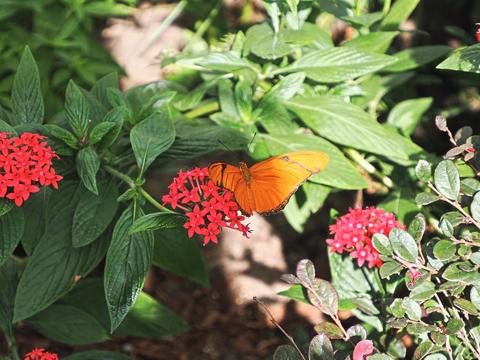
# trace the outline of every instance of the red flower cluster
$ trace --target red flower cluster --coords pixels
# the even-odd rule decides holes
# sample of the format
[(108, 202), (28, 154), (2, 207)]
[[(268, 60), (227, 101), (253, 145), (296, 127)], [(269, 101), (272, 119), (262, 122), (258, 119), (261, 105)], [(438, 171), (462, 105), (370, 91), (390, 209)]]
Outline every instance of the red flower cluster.
[(57, 360), (59, 359), (57, 354), (53, 353), (46, 352), (45, 349), (41, 348), (34, 348), (31, 352), (26, 354), (24, 358), (24, 360)]
[(242, 223), (245, 217), (239, 213), (239, 208), (231, 191), (218, 187), (210, 180), (207, 168), (197, 168), (185, 172), (180, 170), (177, 176), (169, 187), (169, 193), (161, 198), (163, 203), (169, 205), (174, 209), (178, 208), (183, 210), (188, 218), (184, 226), (188, 231), (188, 235), (191, 239), (195, 233), (203, 237), (204, 246), (210, 242), (218, 243), (218, 235), (220, 234), (222, 227), (228, 227), (242, 232), (247, 238), (250, 231), (249, 226)]
[(331, 246), (330, 252), (344, 253), (344, 251), (349, 252), (351, 257), (356, 258), (359, 266), (363, 266), (365, 262), (368, 262), (368, 267), (381, 266), (382, 262), (379, 258), (379, 254), (372, 244), (372, 236), (378, 232), (387, 236), (392, 228), (398, 228), (403, 229), (406, 227), (397, 221), (392, 213), (387, 213), (382, 209), (372, 207), (363, 209), (359, 208), (354, 209), (350, 209), (348, 213), (338, 218), (335, 224), (330, 226), (330, 234), (334, 235), (334, 239), (326, 239), (327, 244)]
[(44, 141), (45, 137), (37, 134), (26, 132), (18, 137), (9, 137), (5, 131), (0, 134), (0, 198), (7, 198), (13, 200), (17, 206), (21, 206), (25, 200), (29, 198), (30, 194), (40, 191), (38, 185), (43, 186), (51, 185), (55, 188), (59, 188), (57, 182), (61, 180), (63, 176), (57, 175), (52, 166), (52, 160), (58, 157), (51, 147)]

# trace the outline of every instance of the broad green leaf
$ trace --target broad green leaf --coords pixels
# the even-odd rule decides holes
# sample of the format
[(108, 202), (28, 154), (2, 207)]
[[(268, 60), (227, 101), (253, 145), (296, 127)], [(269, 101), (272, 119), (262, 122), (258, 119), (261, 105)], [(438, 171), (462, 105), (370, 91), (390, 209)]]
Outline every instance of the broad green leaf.
[(454, 262), (447, 266), (442, 275), (442, 278), (454, 282), (461, 282), (465, 284), (471, 284), (480, 282), (480, 274), (474, 268), (471, 263), (467, 262)]
[(112, 182), (100, 182), (98, 188), (99, 195), (96, 195), (89, 191), (85, 191), (81, 193), (79, 201), (74, 213), (72, 231), (72, 242), (74, 247), (81, 247), (89, 244), (97, 239), (106, 229), (113, 219), (117, 210), (118, 206), (117, 200), (118, 196), (118, 190), (116, 185)]
[(70, 80), (67, 87), (65, 97), (65, 113), (69, 123), (74, 133), (81, 139), (86, 135), (89, 126), (90, 116), (90, 110), (89, 105), (85, 96), (81, 89), (77, 86), (73, 80)]
[(246, 33), (246, 38), (244, 48), (246, 52), (251, 52), (257, 56), (264, 59), (271, 59), (271, 60), (279, 58), (289, 54), (293, 51), (293, 47), (289, 45), (284, 41), (282, 32), (276, 33), (268, 23), (264, 23), (249, 27)]
[(162, 154), (162, 158), (174, 159), (176, 160), (189, 159), (215, 151), (225, 151), (227, 150), (223, 144), (227, 144), (228, 148), (233, 151), (245, 149), (248, 141), (241, 132), (215, 125), (197, 124), (192, 124), (181, 121), (175, 122), (176, 135), (175, 140), (172, 146)]
[(392, 261), (385, 261), (382, 265), (380, 269), (380, 275), (382, 279), (389, 278), (390, 276), (395, 274), (398, 275), (403, 268), (404, 267), (400, 264), (396, 262)]
[(108, 109), (111, 106), (108, 100), (107, 93), (107, 88), (112, 88), (119, 89), (118, 75), (115, 71), (111, 73), (106, 75), (99, 79), (93, 86), (90, 92)]
[(478, 316), (479, 312), (478, 311), (473, 303), (465, 299), (459, 298), (457, 298), (453, 300), (454, 305), (459, 308), (464, 312), (470, 314), (468, 315)]
[(421, 303), (431, 298), (432, 298), (435, 293), (435, 284), (428, 280), (422, 280), (416, 282), (414, 287), (411, 289), (409, 297), (413, 300), (417, 301)]
[[(142, 289), (145, 277), (150, 267), (153, 253), (153, 234), (150, 232), (145, 232), (129, 235), (128, 230), (135, 220), (133, 207), (129, 206), (122, 214), (118, 220), (113, 231), (111, 243), (107, 252), (104, 280), (105, 292), (112, 331), (118, 327), (134, 304)], [(137, 209), (138, 215), (142, 215), (140, 209)]]
[(93, 350), (95, 351), (87, 351), (75, 353), (63, 358), (65, 360), (133, 360), (132, 358), (124, 354), (117, 353), (106, 351), (99, 351)]
[(305, 78), (305, 73), (299, 72), (290, 74), (280, 79), (269, 91), (264, 97), (269, 96), (274, 96), (279, 99), (288, 100), (297, 94), (302, 88)]
[(75, 135), (60, 126), (53, 124), (48, 124), (44, 126), (49, 136), (52, 136), (62, 141), (71, 148), (76, 149), (78, 149), (78, 142), (79, 142)]
[(462, 319), (455, 318), (451, 318), (448, 322), (446, 327), (446, 331), (445, 331), (447, 335), (456, 335), (461, 329), (465, 327), (465, 324)]
[(186, 231), (182, 226), (176, 228), (159, 230), (155, 232), (155, 242), (153, 260), (154, 265), (195, 282), (205, 287), (210, 287), (207, 269), (202, 257), (196, 238), (188, 238)]
[(76, 166), (77, 172), (83, 184), (88, 190), (94, 194), (98, 195), (96, 176), (100, 166), (100, 159), (96, 152), (93, 148), (89, 146), (80, 150), (77, 154), (76, 161)]
[(90, 133), (88, 142), (90, 145), (94, 145), (101, 141), (103, 138), (105, 136), (112, 130), (117, 127), (117, 124), (113, 122), (102, 122), (94, 127)]
[(378, 31), (376, 32), (372, 32), (368, 34), (362, 35), (350, 40), (346, 41), (342, 46), (352, 47), (361, 52), (374, 53), (384, 53), (389, 47), (393, 39), (399, 33), (395, 31), (388, 32), (386, 31)]
[(186, 222), (186, 217), (176, 213), (154, 212), (143, 216), (135, 220), (133, 224), (129, 230), (129, 234), (132, 234), (144, 231), (150, 230), (154, 230), (174, 228), (179, 226)]
[(213, 52), (195, 61), (196, 64), (201, 66), (207, 69), (217, 71), (229, 73), (235, 71), (251, 68), (253, 66), (247, 60), (242, 58), (238, 52), (234, 51), (229, 51), (227, 52)]
[(13, 260), (7, 260), (0, 268), (0, 331), (9, 336), (13, 336), (14, 329), (12, 324), (13, 320), (13, 315), (15, 295), (17, 284), (17, 266)]
[(387, 119), (387, 123), (399, 129), (406, 135), (410, 135), (419, 123), (422, 118), (422, 116), (430, 107), (432, 103), (433, 99), (430, 97), (426, 98), (420, 98), (407, 100), (400, 102), (393, 107), (389, 114)]
[(125, 114), (126, 114), (126, 109), (123, 107), (117, 107), (108, 112), (102, 120), (102, 123), (113, 123), (114, 125), (109, 131), (109, 132), (104, 135), (97, 145), (99, 149), (104, 149), (108, 148), (115, 143), (117, 139), (121, 132), (123, 126)]
[(479, 190), (480, 192), (480, 183), (477, 179), (471, 178), (466, 178), (461, 180), (460, 184), (461, 192), (469, 196), (474, 196)]
[(387, 157), (394, 161), (399, 158), (403, 161), (408, 160), (409, 156), (420, 151), (420, 148), (408, 139), (396, 133), (374, 121), (369, 115), (360, 108), (335, 97), (329, 96), (314, 96), (316, 97), (296, 98), (285, 102), (288, 108), (293, 111), (314, 131), (320, 135), (334, 142)]
[(235, 102), (238, 113), (241, 119), (247, 123), (251, 121), (252, 109), (252, 105), (253, 91), (252, 87), (248, 81), (241, 78), (236, 84), (234, 90)]
[(298, 30), (290, 29), (284, 29), (282, 33), (283, 35), (283, 40), (287, 43), (293, 45), (306, 46), (310, 46), (318, 49), (329, 48), (334, 46), (331, 36), (325, 31), (321, 29), (314, 23), (305, 22), (302, 28)]
[(476, 288), (478, 287), (472, 287), (470, 291), (470, 300), (479, 311), (480, 309), (480, 294), (478, 289)]
[(422, 239), (426, 229), (426, 219), (424, 215), (420, 213), (415, 216), (415, 217), (411, 222), (409, 225), (407, 230), (412, 237), (413, 237), (416, 242), (420, 242)]
[(142, 292), (136, 301), (135, 304), (115, 333), (115, 335), (122, 336), (131, 336), (145, 338), (153, 337), (157, 338), (176, 335), (189, 330), (189, 326), (177, 315), (167, 307), (157, 301), (149, 295)]
[(459, 173), (455, 165), (452, 161), (448, 160), (444, 160), (439, 163), (435, 169), (434, 174), (434, 182), (435, 186), (440, 193), (446, 197), (451, 200), (456, 200), (459, 194), (460, 188), (460, 180)]
[(480, 221), (480, 192), (477, 192), (474, 196), (472, 201), (470, 205), (470, 209), (472, 217), (477, 221)]
[(372, 240), (372, 244), (377, 251), (382, 255), (390, 256), (393, 255), (393, 250), (389, 240), (388, 237), (383, 234), (379, 233), (377, 233), (373, 235)]
[(278, 295), (284, 296), (294, 300), (303, 302), (309, 304), (310, 304), (310, 302), (308, 298), (308, 294), (306, 290), (302, 285), (298, 284), (295, 284), (286, 290), (279, 292)]
[(339, 297), (337, 292), (333, 286), (327, 281), (322, 279), (315, 278), (311, 282), (311, 284), (307, 290), (309, 300), (312, 304), (318, 308), (324, 313), (334, 317), (338, 311), (338, 307)]
[(437, 64), (437, 69), (451, 70), (475, 73), (480, 73), (480, 67), (479, 63), (480, 59), (480, 44), (474, 44), (474, 45), (458, 49), (453, 52), (448, 58), (438, 65)]
[(13, 81), (11, 98), (14, 117), (17, 123), (34, 123), (39, 124), (43, 123), (44, 113), (44, 104), (41, 89), (39, 71), (34, 58), (28, 46), (24, 50)]
[(73, 213), (78, 200), (77, 191), (78, 185), (64, 182), (60, 186), (60, 190), (54, 192), (49, 201), (46, 218), (47, 224), (45, 231), (28, 262), (22, 275), (18, 287), (15, 302), (14, 321), (20, 321), (32, 316), (46, 308), (67, 292), (74, 283), (76, 276), (84, 277), (93, 270), (103, 257), (106, 250), (107, 243), (106, 238), (79, 249), (73, 248), (71, 238)]
[(435, 245), (433, 249), (433, 253), (438, 260), (445, 261), (450, 259), (454, 257), (456, 253), (457, 248), (456, 246), (452, 241), (448, 240), (439, 240)]
[(419, 205), (426, 205), (430, 204), (439, 200), (440, 198), (439, 196), (433, 193), (423, 192), (424, 193), (419, 193), (415, 198), (416, 203)]
[(0, 217), (0, 266), (8, 259), (15, 249), (20, 241), (22, 237), (24, 232), (25, 220), (23, 211), (16, 207), (4, 215)]
[(336, 325), (328, 321), (325, 321), (313, 327), (318, 334), (322, 334), (326, 336), (330, 339), (343, 339), (343, 333), (341, 329)]
[(70, 345), (82, 345), (99, 343), (110, 339), (109, 333), (96, 318), (84, 311), (76, 307), (62, 304), (53, 304), (45, 310), (26, 320), (29, 323), (40, 333), (47, 338)]
[(323, 11), (327, 12), (340, 18), (340, 17), (351, 16), (353, 13), (352, 9), (353, 5), (353, 1), (346, 1), (326, 0), (316, 0), (316, 2)]
[(384, 16), (383, 12), (379, 11), (375, 11), (377, 12), (365, 13), (358, 15), (347, 17), (343, 17), (340, 19), (352, 25), (355, 27), (362, 27), (369, 28), (373, 25), (382, 20)]
[(289, 135), (297, 131), (300, 127), (293, 120), (291, 115), (281, 101), (274, 95), (268, 94), (264, 96), (254, 111), (257, 113), (256, 118), (256, 122), (266, 129), (267, 133), (274, 135), (278, 134), (283, 135)]
[(309, 351), (308, 355), (310, 360), (334, 360), (334, 353), (332, 344), (329, 338), (326, 335), (320, 334), (314, 337), (311, 341), (309, 347)]
[(440, 57), (445, 55), (452, 50), (450, 47), (441, 45), (434, 45), (430, 46), (423, 46), (411, 48), (401, 51), (391, 56), (399, 60), (398, 61), (384, 68), (383, 71), (392, 72), (401, 72), (411, 70), (433, 61)]
[(394, 252), (401, 258), (406, 261), (414, 264), (417, 262), (418, 252), (417, 244), (411, 235), (407, 232), (403, 230), (397, 228), (393, 228), (389, 234), (389, 239), (392, 246)]
[(270, 156), (278, 155), (289, 151), (306, 150), (311, 150), (320, 151), (326, 153), (329, 158), (329, 162), (325, 170), (312, 176), (309, 180), (313, 182), (322, 184), (342, 189), (359, 189), (367, 187), (367, 182), (353, 165), (336, 146), (321, 137), (303, 134), (281, 135), (277, 134), (274, 136), (264, 134), (256, 136), (262, 139), (265, 139), (264, 143)]
[(31, 195), (27, 202), (22, 205), (25, 219), (28, 219), (28, 226), (24, 226), (24, 232), (21, 241), (22, 246), (26, 253), (30, 256), (41, 238), (45, 228), (45, 219), (47, 203), (48, 202), (50, 190), (45, 188), (38, 193)]
[(424, 160), (419, 160), (415, 168), (415, 172), (418, 179), (424, 181), (429, 181), (431, 178), (432, 173), (431, 169), (431, 165), (428, 161)]
[(394, 31), (398, 30), (400, 26), (410, 15), (414, 10), (420, 1), (421, 0), (398, 0), (394, 2), (394, 3), (386, 17), (382, 21), (380, 26), (381, 30), (390, 31)]
[(273, 360), (302, 360), (302, 358), (294, 347), (290, 345), (280, 345), (276, 350), (273, 356)]
[(392, 64), (397, 60), (392, 57), (383, 54), (367, 53), (360, 52), (353, 48), (347, 47), (336, 47), (309, 52), (291, 65), (281, 69), (277, 70), (277, 73), (301, 72), (305, 72), (307, 77), (318, 82), (327, 83), (337, 83), (357, 78), (364, 75), (377, 71), (388, 65)]
[(382, 201), (378, 206), (388, 212), (392, 212), (401, 223), (405, 224), (411, 221), (414, 215), (419, 211), (419, 207), (417, 205), (413, 196), (413, 192), (410, 188), (406, 187), (399, 187), (398, 189), (390, 193), (387, 198)]
[(422, 314), (420, 305), (415, 301), (409, 298), (404, 298), (402, 302), (402, 306), (406, 313), (409, 319), (416, 321), (420, 321)]
[(175, 137), (175, 129), (172, 119), (170, 107), (166, 105), (133, 127), (130, 133), (130, 139), (137, 163), (138, 167), (144, 172), (150, 165), (160, 154), (164, 152), (173, 144)]
[(315, 268), (312, 261), (311, 261), (307, 259), (303, 259), (298, 262), (296, 268), (296, 275), (297, 277), (302, 283), (305, 287), (310, 286), (312, 286), (313, 281), (315, 278)]

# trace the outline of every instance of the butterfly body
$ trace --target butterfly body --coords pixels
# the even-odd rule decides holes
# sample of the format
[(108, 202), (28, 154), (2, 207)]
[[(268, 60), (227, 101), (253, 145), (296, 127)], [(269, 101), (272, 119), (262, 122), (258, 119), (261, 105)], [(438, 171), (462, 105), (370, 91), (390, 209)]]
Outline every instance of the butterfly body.
[(328, 163), (328, 156), (322, 152), (310, 151), (297, 151), (270, 158), (248, 167), (246, 163), (240, 162), (238, 167), (224, 163), (215, 163), (209, 166), (209, 176), (216, 185), (223, 187), (233, 192), (237, 202), (244, 213), (250, 215), (254, 212), (261, 214), (269, 214), (277, 212), (284, 208), (299, 186), (312, 175), (324, 169)]

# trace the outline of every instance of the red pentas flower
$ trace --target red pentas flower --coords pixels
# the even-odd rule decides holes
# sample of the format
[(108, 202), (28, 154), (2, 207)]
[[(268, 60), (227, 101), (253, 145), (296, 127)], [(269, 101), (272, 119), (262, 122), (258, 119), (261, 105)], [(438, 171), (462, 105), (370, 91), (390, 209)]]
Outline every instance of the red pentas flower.
[(228, 227), (242, 232), (247, 238), (250, 231), (249, 226), (242, 223), (245, 218), (240, 212), (238, 205), (235, 201), (231, 191), (218, 187), (210, 180), (207, 168), (197, 168), (186, 171), (180, 170), (177, 176), (169, 186), (169, 193), (161, 198), (163, 203), (169, 205), (174, 209), (178, 208), (184, 211), (188, 219), (184, 226), (187, 230), (190, 238), (197, 234), (203, 237), (204, 246), (210, 242), (218, 243), (218, 237), (223, 227)]
[(330, 233), (335, 237), (326, 240), (327, 244), (331, 247), (329, 251), (338, 253), (349, 252), (351, 257), (356, 258), (359, 266), (363, 266), (366, 262), (369, 268), (376, 266), (381, 266), (382, 262), (379, 258), (379, 254), (372, 244), (372, 236), (378, 232), (387, 236), (392, 228), (398, 228), (403, 229), (406, 227), (396, 220), (394, 214), (385, 212), (383, 209), (371, 207), (363, 209), (359, 208), (354, 209), (350, 209), (348, 213), (338, 218), (335, 224), (330, 226)]
[(57, 354), (53, 353), (46, 352), (45, 349), (41, 348), (34, 348), (31, 352), (26, 354), (24, 358), (24, 360), (57, 360), (59, 359)]
[(30, 194), (40, 191), (40, 186), (47, 186), (52, 185), (56, 190), (58, 187), (58, 183), (63, 177), (58, 175), (52, 167), (52, 159), (60, 159), (50, 146), (48, 146), (44, 136), (37, 134), (26, 132), (18, 137), (9, 137), (9, 133), (1, 132), (0, 135), (0, 198), (7, 198), (13, 200), (17, 206), (21, 206), (25, 200), (29, 198)]

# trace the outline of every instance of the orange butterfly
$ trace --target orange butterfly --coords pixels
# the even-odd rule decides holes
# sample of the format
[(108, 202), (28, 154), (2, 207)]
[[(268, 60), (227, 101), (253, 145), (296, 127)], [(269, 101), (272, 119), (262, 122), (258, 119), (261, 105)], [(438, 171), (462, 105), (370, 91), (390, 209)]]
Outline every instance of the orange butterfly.
[(302, 183), (306, 181), (310, 176), (325, 169), (329, 160), (325, 153), (313, 151), (297, 151), (273, 157), (258, 163), (249, 168), (246, 163), (240, 162), (238, 167), (224, 163), (215, 163), (209, 166), (209, 176), (215, 184), (233, 192), (237, 202), (244, 213), (250, 216), (254, 211), (260, 214), (271, 214), (279, 211), (285, 207), (291, 197)]

